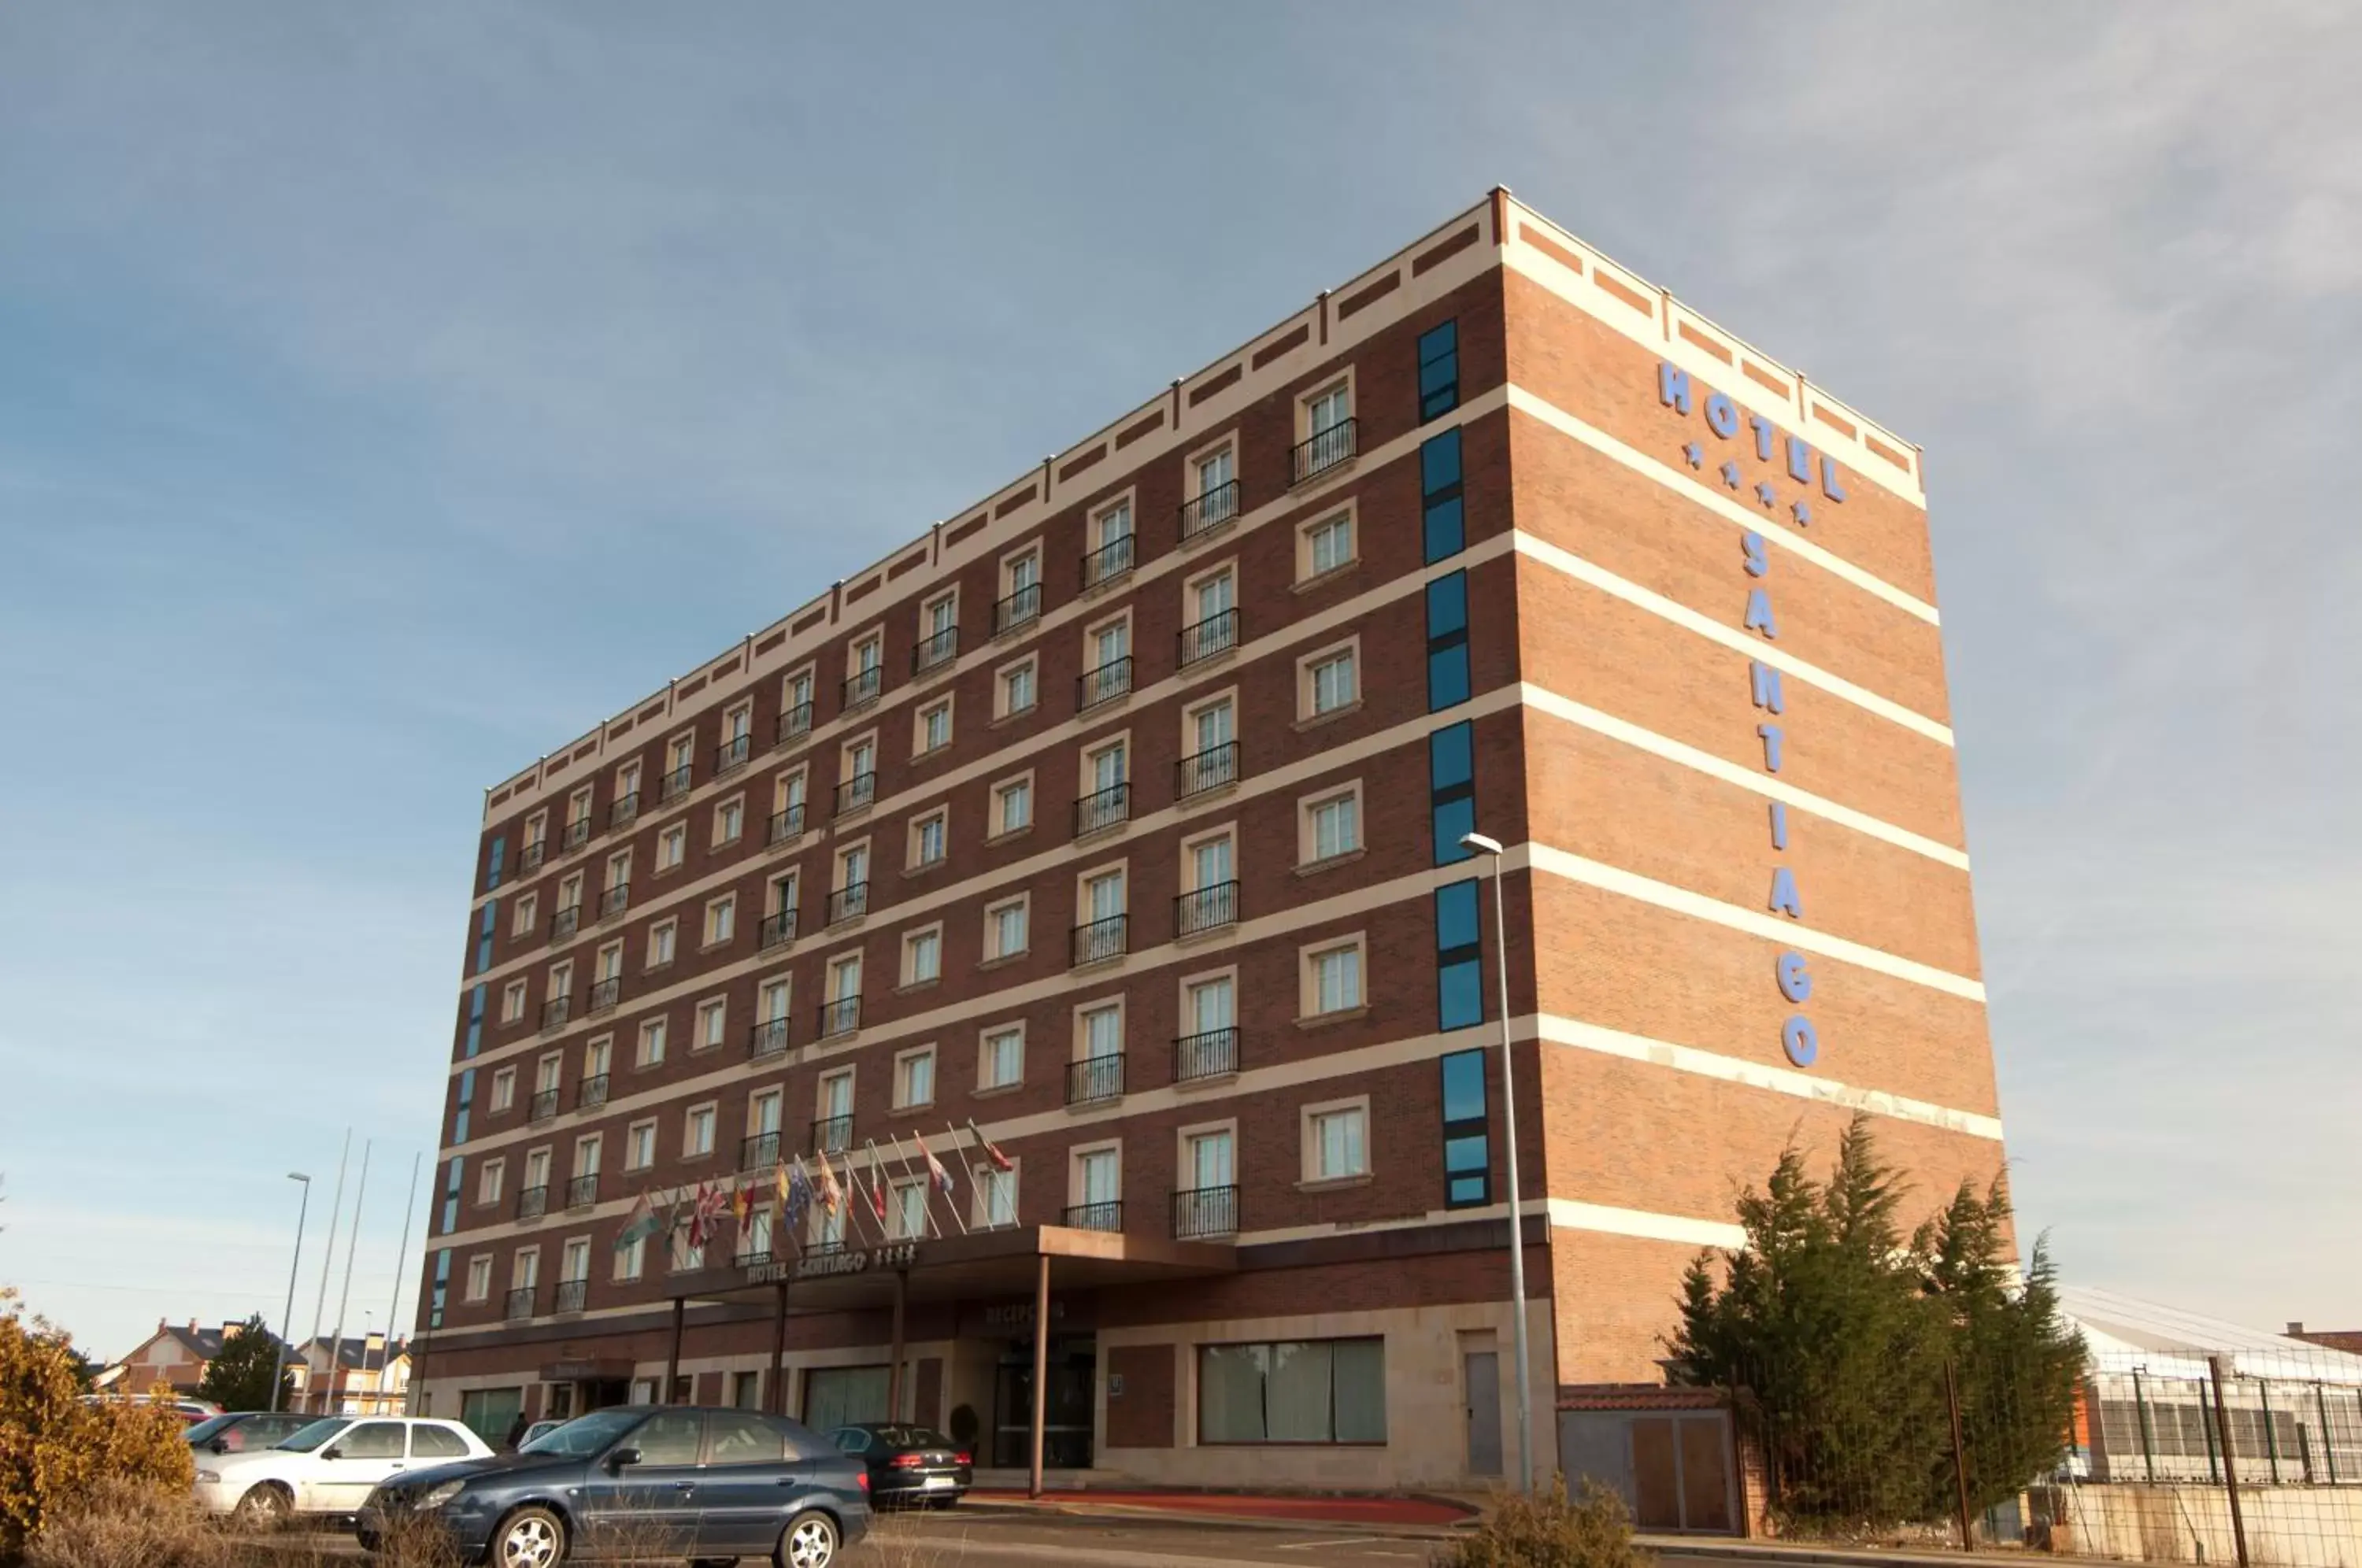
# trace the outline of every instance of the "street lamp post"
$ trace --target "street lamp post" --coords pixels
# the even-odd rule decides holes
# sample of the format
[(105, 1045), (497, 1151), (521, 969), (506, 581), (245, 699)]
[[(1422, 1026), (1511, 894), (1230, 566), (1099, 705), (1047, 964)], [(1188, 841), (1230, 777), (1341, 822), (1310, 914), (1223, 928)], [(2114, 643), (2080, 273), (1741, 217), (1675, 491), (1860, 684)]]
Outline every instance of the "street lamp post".
[(1512, 1300), (1518, 1467), (1521, 1491), (1530, 1496), (1534, 1485), (1531, 1438), (1529, 1355), (1523, 1257), (1523, 1225), (1511, 1054), (1508, 974), (1508, 947), (1502, 886), (1504, 847), (1498, 841), (1473, 832), (1462, 835), (1461, 845), (1491, 857), (1496, 935), (1500, 945), (1497, 965), (1508, 1204), (1510, 1221), (1509, 1256)]
[(274, 1379), (270, 1409), (275, 1413), (281, 1408), (288, 1345), (292, 1340), (292, 1317), (293, 1297), (300, 1264), (303, 1232), (308, 1210), (308, 1197), (311, 1179), (307, 1174), (290, 1171), (287, 1177), (302, 1185), (302, 1196), (299, 1205), (299, 1218), (293, 1257), (291, 1261), (290, 1281), (283, 1316), (284, 1331), (275, 1358)]

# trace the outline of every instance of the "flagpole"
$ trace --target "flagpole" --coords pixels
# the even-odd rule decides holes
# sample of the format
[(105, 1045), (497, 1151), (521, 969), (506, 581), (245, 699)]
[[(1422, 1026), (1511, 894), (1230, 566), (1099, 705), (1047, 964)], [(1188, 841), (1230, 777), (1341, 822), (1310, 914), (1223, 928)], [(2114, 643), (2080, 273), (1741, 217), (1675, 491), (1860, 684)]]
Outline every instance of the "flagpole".
[[(973, 1170), (967, 1166), (967, 1159), (957, 1130), (946, 1120), (946, 1154), (951, 1163), (949, 1168), (968, 1175), (971, 1207), (977, 1193)], [(989, 1217), (988, 1212), (985, 1222), (988, 1223)]]
[(318, 1345), (324, 1325), (326, 1296), (333, 1268), (333, 1256), (337, 1230), (341, 1219), (341, 1198), (349, 1158), (350, 1126), (345, 1133), (330, 1214), (330, 1223), (322, 1262), (319, 1289), (316, 1297), (314, 1330), (304, 1352), (305, 1375), (304, 1401), (307, 1405), (314, 1391), (311, 1381), (310, 1351)]
[[(932, 1184), (922, 1172), (919, 1182), (922, 1203), (922, 1237), (930, 1235), (940, 1237), (941, 1232), (933, 1217), (930, 1200)], [(911, 1174), (908, 1156), (900, 1150), (899, 1134), (889, 1133), (889, 1139), (900, 1178), (906, 1182), (910, 1179)]]
[[(950, 1167), (935, 1157), (923, 1144), (922, 1137), (914, 1128), (914, 1141), (927, 1167), (926, 1172), (931, 1187), (934, 1185), (933, 1178), (938, 1170), (943, 1174), (944, 1198), (963, 1235), (968, 1234), (969, 1231), (957, 1202)], [(956, 1158), (955, 1139), (953, 1151)]]
[(329, 1354), (326, 1388), (327, 1401), (322, 1408), (322, 1414), (337, 1414), (334, 1408), (348, 1314), (354, 1261), (357, 1253), (359, 1220), (365, 1201), (367, 1179), (373, 1142), (365, 1139), (364, 1153), (358, 1178), (355, 1208), (348, 1238), (347, 1262), (334, 1340)]
[(414, 1209), (421, 1154), (414, 1152), (409, 1198), (405, 1205), (402, 1239), (398, 1248), (392, 1296), (390, 1301), (385, 1342), (381, 1347), (379, 1385), (380, 1414), (392, 1413), (384, 1408), (391, 1372), (391, 1364), (407, 1246)]

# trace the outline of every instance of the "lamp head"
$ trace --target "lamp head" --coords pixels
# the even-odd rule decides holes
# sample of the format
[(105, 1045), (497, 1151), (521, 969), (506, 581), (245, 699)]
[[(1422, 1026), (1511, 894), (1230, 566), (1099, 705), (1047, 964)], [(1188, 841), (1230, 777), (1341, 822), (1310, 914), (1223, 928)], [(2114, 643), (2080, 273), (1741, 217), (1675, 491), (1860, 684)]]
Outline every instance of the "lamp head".
[(1472, 832), (1462, 835), (1459, 841), (1462, 846), (1476, 852), (1497, 856), (1504, 853), (1504, 847), (1498, 841), (1483, 834)]
[(286, 1178), (307, 1184), (312, 1179), (307, 1174), (297, 1172), (289, 1172)]

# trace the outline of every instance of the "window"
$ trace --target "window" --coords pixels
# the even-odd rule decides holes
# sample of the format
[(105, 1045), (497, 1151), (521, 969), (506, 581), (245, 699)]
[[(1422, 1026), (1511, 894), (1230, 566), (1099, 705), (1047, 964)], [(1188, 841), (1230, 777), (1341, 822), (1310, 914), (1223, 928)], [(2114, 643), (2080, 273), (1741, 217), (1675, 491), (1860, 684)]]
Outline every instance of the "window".
[(480, 1302), (489, 1298), (492, 1275), (492, 1259), (488, 1253), (469, 1258), (467, 1271), (465, 1292), (466, 1299)]
[(1419, 450), (1423, 500), (1423, 558), (1429, 564), (1450, 558), (1464, 547), (1461, 430), (1453, 429), (1442, 433), (1424, 443)]
[(651, 969), (660, 968), (671, 964), (675, 959), (678, 931), (678, 920), (667, 919), (651, 926), (648, 935), (646, 966)]
[(909, 862), (911, 868), (918, 869), (941, 864), (947, 856), (947, 809), (939, 809), (911, 822), (910, 832)]
[(1417, 341), (1418, 406), (1418, 418), (1421, 424), (1458, 406), (1459, 397), (1456, 321), (1448, 320), (1422, 334)]
[(1363, 999), (1362, 977), (1363, 942), (1359, 935), (1342, 942), (1305, 950), (1305, 989), (1302, 1000), (1304, 1016), (1314, 1017), (1351, 1010), (1362, 1007)]
[(1233, 567), (1228, 564), (1192, 580), (1184, 587), (1183, 625), (1178, 636), (1177, 664), (1184, 668), (1232, 649), (1238, 644), (1240, 621), (1236, 607), (1236, 575)]
[(1128, 768), (1128, 747), (1120, 737), (1082, 755), (1081, 799), (1076, 807), (1076, 832), (1078, 836), (1129, 821)]
[(1127, 496), (1093, 515), (1087, 553), (1083, 561), (1083, 587), (1087, 591), (1131, 570), (1134, 550), (1131, 502)]
[(924, 706), (918, 712), (915, 722), (914, 755), (929, 755), (949, 746), (952, 739), (953, 702), (950, 695)]
[(813, 701), (816, 680), (814, 669), (808, 666), (789, 675), (783, 682), (780, 712), (777, 725), (776, 739), (783, 742), (807, 734), (811, 726), (813, 716)]
[(578, 1138), (574, 1145), (572, 1173), (575, 1178), (594, 1177), (600, 1173), (603, 1137), (596, 1132)]
[(933, 668), (953, 657), (957, 653), (957, 602), (955, 593), (944, 593), (923, 606), (920, 620), (921, 639), (914, 650), (914, 668), (920, 670)]
[(508, 983), (502, 993), (502, 1023), (512, 1023), (520, 1021), (524, 1015), (526, 1005), (527, 983), (521, 979)]
[(1308, 525), (1301, 533), (1298, 566), (1299, 581), (1318, 579), (1353, 564), (1356, 558), (1353, 514), (1350, 510)]
[(1018, 956), (1028, 951), (1029, 938), (1028, 929), (1029, 898), (1021, 896), (988, 907), (986, 911), (985, 957), (988, 962)]
[(1235, 450), (1227, 439), (1220, 447), (1193, 456), (1189, 460), (1192, 493), (1182, 513), (1181, 536), (1186, 539), (1231, 521), (1240, 511), (1240, 491), (1236, 483)]
[(704, 945), (710, 947), (723, 944), (731, 941), (734, 933), (734, 895), (726, 895), (710, 901), (705, 910)]
[(742, 796), (730, 799), (717, 807), (714, 818), (713, 841), (718, 847), (737, 842), (744, 833), (745, 801)]
[(1315, 866), (1354, 853), (1362, 847), (1359, 833), (1360, 788), (1358, 780), (1350, 787), (1308, 799), (1302, 807), (1302, 826), (1299, 845), (1299, 865)]
[(658, 837), (656, 854), (656, 870), (659, 873), (679, 869), (685, 861), (686, 826), (680, 823), (674, 823), (662, 831)]
[(519, 896), (514, 905), (511, 933), (513, 938), (522, 938), (534, 933), (537, 928), (537, 895), (530, 892)]
[(1468, 701), (1471, 694), (1467, 577), (1463, 569), (1429, 582), (1425, 591), (1427, 634), (1429, 703), (1431, 712)]
[(1092, 1228), (1120, 1229), (1116, 1216), (1088, 1211), (1104, 1210), (1121, 1202), (1121, 1152), (1120, 1144), (1106, 1144), (1076, 1149), (1072, 1154), (1070, 1168), (1070, 1202), (1087, 1212), (1071, 1220)]
[(1230, 925), (1238, 920), (1235, 842), (1231, 830), (1228, 828), (1187, 841), (1182, 845), (1181, 890), (1175, 904), (1175, 936), (1182, 936)]
[(584, 1238), (576, 1238), (566, 1242), (561, 1257), (561, 1282), (579, 1282), (588, 1279), (590, 1268), (590, 1242)]
[(1355, 425), (1351, 413), (1352, 390), (1350, 378), (1322, 388), (1301, 400), (1300, 438), (1291, 463), (1291, 482), (1300, 482), (1316, 477), (1353, 458)]
[(701, 1003), (697, 1010), (697, 1034), (694, 1049), (710, 1050), (723, 1045), (726, 1033), (726, 999), (717, 998)]
[(1385, 1444), (1386, 1438), (1384, 1339), (1363, 1339), (1199, 1346), (1198, 1355), (1198, 1441), (1204, 1444), (1247, 1443)]
[(894, 1088), (894, 1106), (898, 1110), (931, 1106), (934, 1100), (935, 1049), (930, 1045), (904, 1052), (897, 1055)]
[(807, 786), (807, 769), (800, 767), (778, 776), (774, 784), (773, 812), (767, 836), (770, 843), (780, 844), (803, 832)]
[(646, 1021), (640, 1026), (635, 1064), (638, 1067), (646, 1068), (660, 1065), (665, 1059), (667, 1040), (666, 1020), (659, 1017)]
[(685, 1113), (682, 1154), (684, 1159), (694, 1159), (713, 1154), (716, 1125), (716, 1109), (711, 1102), (692, 1107)]
[(1038, 702), (1038, 658), (1030, 657), (1002, 668), (999, 677), (996, 717), (1005, 718), (1031, 712)]
[(901, 984), (906, 988), (932, 984), (941, 977), (941, 928), (937, 926), (910, 934), (904, 940)]
[(846, 744), (841, 748), (836, 803), (835, 808), (840, 814), (866, 808), (874, 802), (876, 791), (876, 743), (874, 735), (866, 734)]
[(1430, 799), (1434, 864), (1444, 865), (1467, 859), (1473, 852), (1461, 844), (1462, 837), (1474, 829), (1473, 745), (1473, 723), (1464, 721), (1429, 735)]
[(1087, 709), (1128, 693), (1131, 689), (1131, 663), (1130, 656), (1130, 621), (1128, 613), (1091, 627), (1085, 635), (1084, 672), (1077, 679), (1077, 708)]
[(1077, 1014), (1081, 1058), (1087, 1060), (1101, 1060), (1123, 1055), (1123, 1010), (1120, 1001), (1085, 1008)]
[(562, 1076), (562, 1054), (552, 1052), (542, 1056), (536, 1063), (535, 1089), (537, 1094), (555, 1092), (559, 1087)]
[(1355, 646), (1349, 645), (1310, 656), (1301, 664), (1303, 685), (1303, 712), (1306, 718), (1315, 718), (1344, 711), (1353, 705), (1357, 699)]
[(504, 1112), (512, 1109), (514, 1103), (516, 1074), (513, 1067), (503, 1067), (495, 1072), (491, 1083), (489, 1109), (493, 1113)]
[(652, 1167), (656, 1162), (657, 1123), (653, 1119), (632, 1123), (626, 1131), (624, 1168), (628, 1171), (644, 1171)]
[(1348, 1180), (1367, 1176), (1370, 1170), (1365, 1140), (1368, 1113), (1367, 1097), (1353, 1100), (1308, 1106), (1304, 1109), (1304, 1178), (1310, 1182)]
[(1175, 794), (1180, 800), (1236, 783), (1238, 753), (1235, 739), (1235, 706), (1231, 696), (1227, 693), (1185, 710), (1181, 759), (1176, 767)]
[(1038, 547), (1030, 547), (1003, 558), (1001, 569), (1001, 598), (995, 607), (994, 635), (998, 636), (1033, 621), (1041, 612), (1040, 558)]
[(972, 1226), (987, 1229), (1014, 1226), (1018, 1221), (1018, 1181), (1022, 1163), (1011, 1158), (1009, 1169), (1004, 1170), (988, 1163), (977, 1162), (971, 1170)]
[(1022, 1081), (1024, 1036), (1021, 1026), (1006, 1026), (987, 1031), (983, 1035), (980, 1047), (978, 1086), (982, 1090), (1013, 1087)]
[(601, 1036), (588, 1042), (585, 1046), (583, 1072), (586, 1078), (604, 1079), (610, 1072), (612, 1047), (612, 1036)]
[(1441, 1058), (1441, 1109), (1447, 1208), (1480, 1206), (1490, 1201), (1489, 1153), (1485, 1053), (1481, 1048), (1451, 1054)]
[(505, 1161), (500, 1158), (491, 1158), (483, 1162), (479, 1170), (477, 1202), (480, 1207), (497, 1204), (501, 1199), (504, 1181)]
[(1439, 992), (1439, 1028), (1447, 1031), (1482, 1023), (1484, 1017), (1484, 989), (1482, 967), (1479, 882), (1473, 878), (1437, 889), (1434, 893)]
[(924, 1177), (913, 1176), (895, 1180), (891, 1183), (887, 1229), (889, 1239), (922, 1239), (928, 1234), (927, 1183)]
[(1028, 775), (996, 786), (994, 793), (995, 836), (1021, 832), (1032, 825), (1032, 778)]

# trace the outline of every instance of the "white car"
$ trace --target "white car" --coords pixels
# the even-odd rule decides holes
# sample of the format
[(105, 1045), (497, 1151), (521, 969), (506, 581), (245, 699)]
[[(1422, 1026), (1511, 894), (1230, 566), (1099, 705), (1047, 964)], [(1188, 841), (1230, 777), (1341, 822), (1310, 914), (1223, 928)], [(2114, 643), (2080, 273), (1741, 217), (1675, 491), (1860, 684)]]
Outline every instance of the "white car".
[(219, 1455), (201, 1454), (195, 1478), (195, 1496), (209, 1510), (257, 1521), (281, 1521), (298, 1515), (341, 1516), (356, 1514), (373, 1487), (406, 1468), (422, 1469), (462, 1459), (490, 1456), (492, 1451), (469, 1429), (456, 1421), (419, 1418), (336, 1417), (314, 1420), (273, 1447)]

